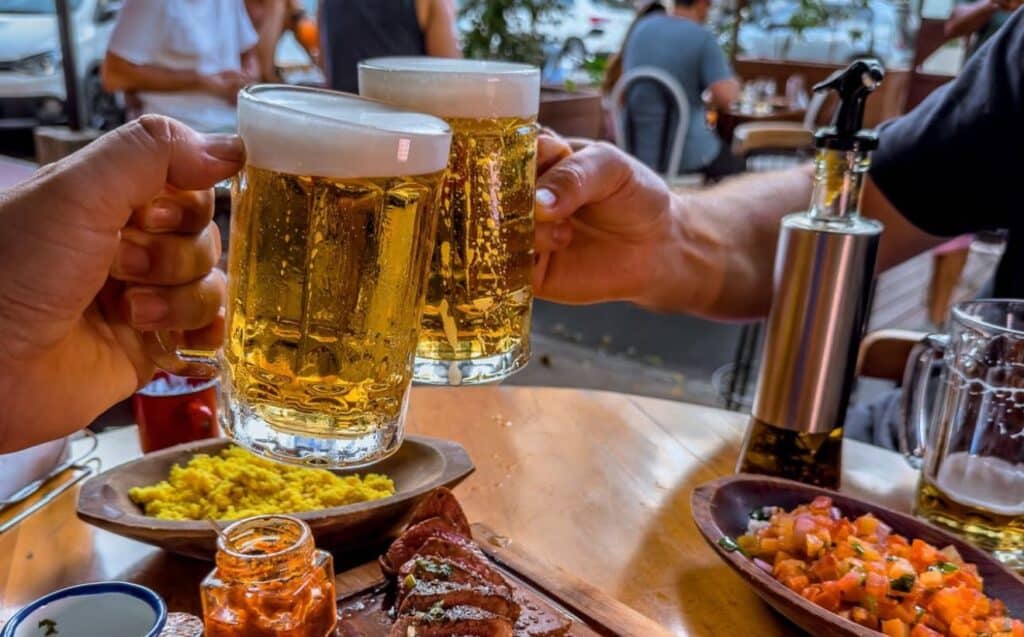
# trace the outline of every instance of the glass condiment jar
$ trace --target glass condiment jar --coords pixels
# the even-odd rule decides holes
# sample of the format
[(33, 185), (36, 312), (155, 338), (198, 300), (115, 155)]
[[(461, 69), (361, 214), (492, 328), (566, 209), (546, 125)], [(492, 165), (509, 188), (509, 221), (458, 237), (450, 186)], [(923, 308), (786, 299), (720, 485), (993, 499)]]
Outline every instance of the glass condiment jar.
[(298, 519), (281, 515), (266, 515), (241, 520), (227, 527), (218, 540), (216, 567), (203, 581), (201, 587), (202, 606), (207, 637), (324, 637), (333, 631), (337, 616), (332, 556), (315, 548), (310, 528)]

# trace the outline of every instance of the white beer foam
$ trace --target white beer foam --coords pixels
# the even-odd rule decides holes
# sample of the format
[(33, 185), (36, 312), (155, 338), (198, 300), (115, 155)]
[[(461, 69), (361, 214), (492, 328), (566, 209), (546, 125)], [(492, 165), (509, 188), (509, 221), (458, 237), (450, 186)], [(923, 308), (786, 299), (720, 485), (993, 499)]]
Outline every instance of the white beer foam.
[(530, 118), (537, 115), (539, 107), (540, 74), (538, 69), (530, 65), (476, 60), (422, 57), (385, 57), (365, 60), (359, 64), (359, 94), (393, 104), (447, 118), (486, 118), (513, 117)]
[(362, 178), (419, 175), (441, 171), (447, 166), (451, 137), (449, 126), (442, 119), (344, 93), (283, 85), (257, 85), (241, 92), (238, 103), (238, 125), (250, 165), (289, 174), (338, 178)]
[(1005, 516), (1017, 516), (1024, 515), (1024, 465), (989, 456), (978, 456), (963, 452), (951, 453), (942, 461), (935, 483), (948, 497), (965, 506), (975, 507)]

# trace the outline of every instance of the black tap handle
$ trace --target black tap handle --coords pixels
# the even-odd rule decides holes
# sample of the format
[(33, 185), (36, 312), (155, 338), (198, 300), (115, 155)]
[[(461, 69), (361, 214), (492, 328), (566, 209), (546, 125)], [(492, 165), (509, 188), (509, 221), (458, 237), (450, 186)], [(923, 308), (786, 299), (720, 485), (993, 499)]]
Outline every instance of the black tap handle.
[(829, 78), (813, 87), (814, 92), (835, 90), (839, 98), (839, 105), (833, 120), (833, 127), (818, 134), (819, 145), (843, 147), (857, 139), (863, 126), (864, 112), (867, 98), (880, 84), (884, 77), (884, 69), (879, 61), (869, 58), (855, 60), (846, 68), (834, 72)]

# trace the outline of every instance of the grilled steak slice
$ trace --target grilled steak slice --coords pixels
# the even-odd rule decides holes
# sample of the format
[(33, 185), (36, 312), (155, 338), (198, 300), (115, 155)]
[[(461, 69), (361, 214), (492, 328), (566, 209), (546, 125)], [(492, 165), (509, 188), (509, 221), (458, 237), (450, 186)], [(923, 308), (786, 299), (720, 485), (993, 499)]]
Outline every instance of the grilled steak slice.
[(476, 608), (464, 607), (456, 607), (445, 610), (439, 609), (430, 612), (400, 617), (391, 628), (388, 637), (514, 637), (512, 622)]
[(405, 595), (398, 607), (398, 615), (405, 615), (417, 612), (428, 612), (439, 603), (444, 608), (453, 608), (459, 606), (471, 606), (507, 619), (514, 623), (520, 614), (519, 605), (512, 600), (507, 588), (499, 590), (492, 586), (470, 585), (440, 581), (426, 581), (417, 583)]
[(468, 538), (472, 537), (471, 527), (465, 514), (452, 492), (446, 488), (440, 486), (421, 501), (415, 510), (408, 524), (410, 527), (418, 523), (433, 517), (439, 517), (450, 522), (458, 532)]
[[(493, 567), (487, 558), (475, 547), (456, 544), (446, 541), (442, 538), (435, 537), (426, 541), (419, 549), (414, 557), (426, 559), (441, 563), (452, 563), (464, 570), (472, 572), (483, 581), (497, 585), (508, 584), (505, 580)], [(399, 572), (400, 579), (409, 573)]]
[(386, 575), (393, 576), (397, 574), (399, 568), (415, 555), (421, 546), (430, 538), (437, 537), (453, 543), (468, 544), (472, 541), (460, 534), (457, 529), (451, 522), (439, 517), (429, 518), (409, 527), (394, 541), (380, 560), (381, 568)]
[(401, 567), (398, 576), (397, 602), (399, 606), (407, 593), (419, 582), (427, 582), (436, 581), (457, 583), (469, 586), (491, 586), (497, 592), (506, 596), (511, 596), (511, 590), (502, 577), (492, 570), (486, 570), (487, 577), (482, 577), (479, 571), (468, 568), (457, 561), (445, 558), (417, 555)]
[(544, 604), (540, 605), (530, 599), (521, 591), (517, 589), (513, 595), (513, 600), (523, 609), (514, 627), (514, 633), (516, 637), (563, 637), (568, 634), (572, 624), (565, 616)]

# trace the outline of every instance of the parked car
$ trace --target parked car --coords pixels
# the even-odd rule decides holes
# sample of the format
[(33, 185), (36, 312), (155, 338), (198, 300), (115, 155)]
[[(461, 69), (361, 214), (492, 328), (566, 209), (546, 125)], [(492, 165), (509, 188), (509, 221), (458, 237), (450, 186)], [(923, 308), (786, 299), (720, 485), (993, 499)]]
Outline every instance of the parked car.
[(797, 13), (802, 9), (799, 0), (770, 0), (751, 5), (749, 17), (740, 25), (738, 41), (741, 53), (744, 57), (838, 64), (844, 64), (858, 57), (869, 56), (877, 57), (889, 68), (905, 68), (910, 62), (912, 55), (908, 37), (909, 19), (906, 3), (884, 0), (829, 1), (815, 6), (820, 8), (820, 15), (799, 31), (794, 25), (807, 21)]
[[(59, 123), (65, 119), (64, 101), (66, 97), (59, 37), (54, 0), (0, 0), (0, 128), (29, 128), (41, 124)], [(98, 73), (121, 5), (120, 0), (68, 0), (71, 17), (71, 27), (85, 120), (89, 125), (99, 128), (108, 128), (119, 123), (122, 117), (122, 110), (114, 97), (103, 90)]]

